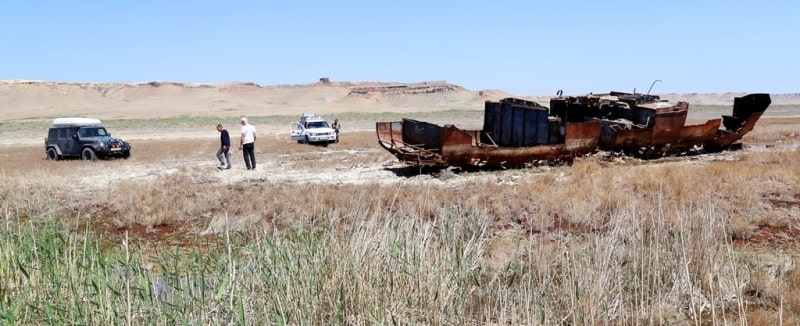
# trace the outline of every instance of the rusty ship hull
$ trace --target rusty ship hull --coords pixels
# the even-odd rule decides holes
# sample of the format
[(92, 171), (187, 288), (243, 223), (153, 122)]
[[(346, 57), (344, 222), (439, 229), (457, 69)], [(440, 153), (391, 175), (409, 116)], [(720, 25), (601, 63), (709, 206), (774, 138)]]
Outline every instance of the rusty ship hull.
[(755, 124), (770, 104), (771, 100), (768, 94), (750, 94), (734, 99), (733, 114), (696, 125), (685, 125), (689, 109), (689, 102), (669, 102), (654, 95), (611, 92), (606, 94), (593, 94), (575, 97), (560, 97), (551, 99), (551, 111), (569, 121), (599, 120), (603, 125), (599, 148), (603, 150), (624, 152), (629, 154), (645, 156), (659, 156), (683, 153), (699, 149), (706, 152), (717, 151), (731, 147), (753, 128)]
[(413, 166), (426, 167), (444, 167), (448, 166), (497, 168), (498, 167), (520, 167), (536, 161), (570, 161), (578, 156), (594, 152), (597, 148), (601, 126), (600, 121), (590, 121), (570, 123), (562, 123), (556, 118), (550, 117), (547, 109), (536, 103), (517, 99), (505, 99), (499, 102), (486, 102), (484, 127), (480, 130), (461, 129), (453, 125), (441, 126), (426, 122), (412, 119), (390, 122), (376, 122), (378, 143), (401, 161)]
[(413, 166), (426, 167), (521, 167), (536, 161), (571, 161), (576, 157), (594, 152), (598, 149), (614, 152), (620, 152), (645, 158), (690, 152), (713, 152), (733, 147), (752, 129), (771, 102), (769, 94), (750, 94), (734, 99), (733, 114), (694, 125), (685, 125), (690, 103), (665, 101), (654, 95), (611, 92), (606, 94), (592, 94), (584, 96), (551, 98), (549, 109), (534, 102), (512, 98), (485, 102), (484, 126), (481, 130), (464, 129), (448, 124), (442, 126), (412, 119), (390, 122), (376, 122), (378, 144), (401, 161)]

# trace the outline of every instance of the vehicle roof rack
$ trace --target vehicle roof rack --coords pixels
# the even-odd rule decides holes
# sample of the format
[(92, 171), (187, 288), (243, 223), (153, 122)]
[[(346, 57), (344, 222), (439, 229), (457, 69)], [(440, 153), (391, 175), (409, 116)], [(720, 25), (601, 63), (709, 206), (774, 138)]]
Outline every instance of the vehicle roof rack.
[(76, 117), (70, 118), (57, 118), (53, 120), (52, 125), (54, 127), (62, 127), (83, 126), (100, 125), (101, 121), (97, 119), (86, 118)]

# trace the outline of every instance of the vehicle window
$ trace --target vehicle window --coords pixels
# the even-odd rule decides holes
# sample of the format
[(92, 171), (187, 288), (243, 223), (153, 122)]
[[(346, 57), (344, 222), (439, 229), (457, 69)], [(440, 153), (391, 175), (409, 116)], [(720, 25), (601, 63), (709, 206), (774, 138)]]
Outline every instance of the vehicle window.
[(309, 128), (327, 128), (328, 126), (327, 122), (325, 121), (319, 121), (315, 122), (310, 122), (309, 124)]
[(58, 130), (56, 129), (50, 129), (48, 135), (48, 140), (50, 140), (50, 141), (58, 139)]
[(67, 130), (65, 129), (59, 129), (58, 132), (58, 138), (61, 139), (67, 139)]
[(102, 127), (91, 127), (89, 128), (81, 128), (79, 134), (82, 137), (89, 137), (106, 136), (107, 134), (106, 129)]

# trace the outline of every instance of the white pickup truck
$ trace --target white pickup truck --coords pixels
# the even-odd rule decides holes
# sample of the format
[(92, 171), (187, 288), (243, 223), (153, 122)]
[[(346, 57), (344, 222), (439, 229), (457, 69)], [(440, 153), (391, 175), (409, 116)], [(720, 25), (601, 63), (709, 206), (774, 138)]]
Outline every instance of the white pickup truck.
[(295, 140), (299, 143), (318, 144), (326, 146), (337, 141), (337, 135), (334, 129), (320, 116), (314, 113), (304, 113), (298, 122), (291, 122), (290, 129), (291, 139)]

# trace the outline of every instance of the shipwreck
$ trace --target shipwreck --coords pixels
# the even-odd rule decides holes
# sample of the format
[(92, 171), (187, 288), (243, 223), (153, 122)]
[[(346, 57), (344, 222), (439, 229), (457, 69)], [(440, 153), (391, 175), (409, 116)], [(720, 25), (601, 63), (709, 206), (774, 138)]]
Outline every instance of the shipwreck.
[(551, 114), (567, 121), (575, 121), (598, 120), (603, 124), (598, 147), (602, 150), (619, 152), (645, 158), (693, 152), (714, 152), (731, 147), (753, 128), (755, 124), (770, 104), (771, 100), (769, 94), (751, 94), (734, 99), (732, 114), (697, 125), (685, 125), (689, 110), (689, 103), (664, 101), (657, 95), (612, 92), (605, 94), (595, 94), (573, 97), (557, 97), (550, 100)]
[(376, 123), (378, 143), (402, 162), (416, 167), (460, 167), (515, 168), (542, 161), (572, 162), (574, 158), (601, 150), (648, 158), (666, 155), (720, 151), (736, 146), (742, 137), (752, 129), (771, 102), (769, 94), (750, 94), (734, 99), (732, 114), (697, 125), (685, 125), (690, 103), (662, 100), (658, 95), (616, 92), (563, 97), (560, 90), (558, 96), (551, 99), (549, 108), (534, 102), (516, 98), (485, 102), (483, 127), (479, 130), (461, 129), (451, 124), (439, 125), (407, 118), (397, 121)]

